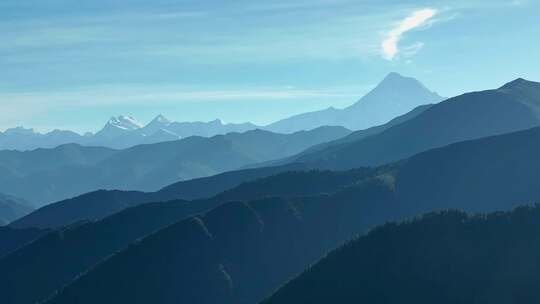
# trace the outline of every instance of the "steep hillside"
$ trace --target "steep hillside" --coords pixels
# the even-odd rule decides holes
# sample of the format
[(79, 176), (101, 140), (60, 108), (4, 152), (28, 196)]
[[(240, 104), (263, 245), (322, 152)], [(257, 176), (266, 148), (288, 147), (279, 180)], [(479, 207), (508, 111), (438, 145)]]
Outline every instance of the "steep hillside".
[(325, 303), (476, 303), (480, 304), (517, 303), (536, 303), (540, 301), (540, 291), (538, 287), (540, 268), (538, 257), (540, 253), (540, 207), (523, 207), (507, 213), (497, 213), (484, 216), (468, 216), (462, 212), (450, 211), (426, 215), (413, 221), (400, 224), (387, 224), (352, 242), (334, 251), (318, 263), (279, 290), (263, 304), (308, 303), (312, 304)]
[[(126, 298), (135, 304), (151, 301), (171, 303), (180, 299), (186, 302), (209, 303), (256, 303), (331, 249), (356, 234), (388, 221), (409, 218), (421, 213), (450, 208), (487, 212), (510, 209), (520, 204), (540, 201), (540, 163), (536, 160), (540, 149), (540, 128), (456, 144), (421, 154), (394, 166), (380, 168), (369, 177), (329, 195), (289, 198), (272, 198), (244, 203), (225, 204), (203, 216), (180, 222), (158, 232), (107, 260), (74, 282), (52, 299), (50, 303), (70, 303), (76, 300), (88, 303)], [(478, 187), (462, 178), (468, 176), (475, 180), (482, 179)], [(135, 285), (137, 293), (131, 292)]]
[(341, 127), (324, 127), (309, 131), (286, 135), (257, 130), (242, 133), (230, 133), (209, 138), (199, 137), (190, 137), (182, 140), (137, 146), (124, 150), (115, 150), (69, 145), (50, 150), (43, 149), (27, 152), (0, 152), (0, 171), (7, 171), (0, 178), (0, 191), (26, 199), (40, 206), (100, 189), (154, 191), (178, 181), (213, 175), (240, 168), (249, 164), (285, 157), (295, 154), (313, 145), (333, 140), (347, 135), (351, 132)]
[(352, 236), (350, 232), (377, 220), (374, 216), (361, 221), (355, 215), (360, 201), (376, 208), (389, 207), (384, 203), (391, 198), (391, 193), (383, 186), (356, 186), (333, 196), (322, 196), (295, 200), (270, 198), (249, 203), (233, 202), (217, 208), (201, 217), (191, 218), (165, 228), (98, 265), (47, 303), (93, 303), (101, 301), (127, 301), (131, 303), (179, 303), (255, 303), (260, 297), (286, 278), (299, 272), (308, 264), (315, 261), (321, 253), (333, 248), (342, 240)]
[(540, 125), (540, 83), (519, 79), (504, 85), (500, 89), (470, 93), (448, 99), (431, 107), (412, 119), (392, 127), (376, 135), (349, 142), (339, 141), (322, 149), (290, 158), (294, 162), (306, 162), (321, 167), (337, 169), (366, 166), (375, 166), (406, 158), (423, 151), (461, 141), (522, 130)]
[(354, 130), (361, 130), (384, 124), (394, 118), (405, 114), (419, 106), (427, 104), (436, 103), (444, 99), (435, 93), (430, 91), (416, 79), (402, 76), (396, 73), (390, 73), (372, 90), (357, 102), (350, 106), (343, 109), (328, 108), (324, 110), (300, 114), (278, 121), (267, 126), (265, 128), (274, 132), (287, 133), (291, 133), (300, 130), (307, 130), (326, 125), (344, 126), (349, 129)]
[(42, 235), (48, 232), (48, 230), (34, 228), (20, 229), (15, 229), (10, 227), (4, 226), (6, 227), (0, 227), (0, 258), (9, 253), (17, 249), (38, 238)]
[[(0, 291), (5, 298), (10, 299), (11, 303), (33, 303), (49, 295), (104, 258), (124, 248), (130, 243), (168, 225), (195, 214), (201, 213), (228, 201), (256, 199), (274, 194), (289, 197), (312, 195), (335, 192), (344, 187), (352, 184), (371, 174), (371, 170), (354, 170), (336, 173), (327, 171), (289, 172), (244, 184), (208, 200), (194, 201), (176, 201), (141, 205), (134, 208), (130, 208), (97, 222), (80, 223), (49, 234), (21, 248), (0, 260), (0, 272), (5, 274), (0, 280)], [(42, 276), (35, 276), (36, 273), (47, 274)], [(301, 179), (303, 183), (291, 182)]]
[(304, 164), (290, 164), (288, 165), (255, 169), (250, 169), (227, 172), (208, 177), (179, 182), (166, 187), (156, 192), (144, 192), (112, 190), (108, 191), (103, 190), (92, 192), (70, 199), (47, 205), (11, 223), (10, 227), (21, 228), (37, 227), (44, 228), (56, 228), (85, 220), (98, 220), (127, 208), (146, 203), (181, 199), (188, 200), (208, 198), (235, 187), (245, 182), (274, 175), (288, 171), (304, 171), (310, 168)]
[[(309, 156), (318, 152), (334, 148), (334, 147), (356, 142), (360, 141), (366, 138), (379, 134), (392, 127), (396, 126), (416, 117), (434, 105), (432, 104), (425, 105), (422, 105), (403, 115), (399, 116), (384, 124), (362, 130), (352, 132), (352, 133), (339, 139), (315, 145), (305, 150), (300, 153), (286, 158), (246, 166), (249, 168), (261, 168), (269, 166), (278, 166), (296, 162), (305, 156)], [(316, 167), (315, 162), (310, 165)]]

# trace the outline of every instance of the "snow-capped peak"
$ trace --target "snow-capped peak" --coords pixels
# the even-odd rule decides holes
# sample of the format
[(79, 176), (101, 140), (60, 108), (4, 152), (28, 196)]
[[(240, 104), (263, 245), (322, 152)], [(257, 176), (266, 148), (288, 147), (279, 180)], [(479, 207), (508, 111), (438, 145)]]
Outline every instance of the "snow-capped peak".
[(117, 117), (113, 117), (108, 121), (108, 125), (110, 125), (120, 129), (127, 130), (136, 130), (142, 128), (142, 124), (140, 123), (132, 117), (130, 116), (126, 116), (122, 115)]
[(156, 117), (142, 129), (145, 135), (153, 135), (153, 134), (161, 129), (166, 129), (172, 122), (162, 115), (161, 114)]

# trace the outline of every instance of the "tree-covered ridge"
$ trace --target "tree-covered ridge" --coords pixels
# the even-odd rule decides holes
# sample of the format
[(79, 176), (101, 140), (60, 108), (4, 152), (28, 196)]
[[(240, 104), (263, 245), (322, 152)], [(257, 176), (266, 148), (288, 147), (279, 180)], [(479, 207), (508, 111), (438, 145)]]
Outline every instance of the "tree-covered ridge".
[[(284, 197), (313, 196), (324, 193), (333, 193), (368, 176), (373, 171), (368, 169), (358, 169), (341, 172), (324, 171), (288, 172), (256, 180), (239, 186), (210, 199), (191, 201), (174, 201), (144, 204), (124, 210), (98, 221), (80, 223), (50, 233), (0, 260), (0, 272), (5, 274), (0, 280), (0, 293), (12, 303), (32, 303), (43, 299), (110, 255), (124, 249), (131, 243), (165, 227), (191, 216), (202, 213), (230, 201), (254, 200), (278, 194)], [(47, 275), (36, 277), (33, 273), (42, 273)], [(12, 235), (24, 229), (13, 229)]]
[(152, 234), (94, 267), (52, 297), (47, 303), (95, 303), (104, 301), (138, 303), (256, 303), (286, 279), (299, 273), (325, 253), (363, 229), (374, 225), (388, 216), (386, 212), (392, 201), (392, 191), (378, 179), (372, 179), (330, 194), (292, 198), (267, 198), (246, 202), (231, 202), (220, 206), (202, 215), (183, 220)]
[(332, 252), (318, 263), (288, 283), (263, 303), (268, 304), (303, 303), (315, 304), (320, 303), (474, 303), (482, 304), (523, 303), (539, 303), (540, 296), (540, 206), (520, 207), (512, 211), (471, 216), (459, 211), (446, 211), (427, 214), (411, 221), (383, 225)]
[[(231, 233), (230, 240), (235, 241), (225, 246), (250, 257), (256, 256), (263, 257), (259, 251), (252, 251), (262, 246), (271, 254), (283, 249), (283, 256), (295, 256), (299, 259), (286, 264), (276, 254), (265, 255), (264, 265), (270, 265), (272, 270), (280, 273), (273, 281), (254, 278), (266, 268), (252, 264), (247, 269), (242, 281), (233, 271), (226, 271), (231, 278), (236, 278), (235, 291), (239, 294), (247, 294), (245, 303), (253, 303), (268, 295), (292, 276), (301, 272), (303, 267), (313, 263), (327, 252), (357, 233), (390, 220), (404, 219), (435, 210), (458, 208), (463, 210), (488, 212), (510, 209), (522, 203), (540, 201), (540, 163), (535, 161), (540, 151), (540, 127), (520, 132), (460, 143), (423, 153), (399, 164), (372, 170), (357, 170), (357, 180), (346, 177), (352, 172), (321, 172), (317, 171), (285, 173), (270, 178), (244, 184), (238, 188), (238, 193), (226, 192), (216, 205), (206, 206), (207, 210), (229, 200), (255, 198), (248, 206), (261, 206), (256, 199), (277, 193), (283, 198), (274, 198), (278, 203), (263, 204), (270, 210), (293, 203), (294, 208), (287, 208), (299, 222), (297, 228), (303, 234), (295, 234), (290, 226), (280, 225), (281, 233), (272, 236), (268, 244), (261, 245), (269, 236), (263, 233), (255, 226), (233, 229), (238, 223), (238, 205), (226, 204), (211, 212), (222, 217), (212, 217), (224, 223), (219, 231), (226, 234)], [(128, 285), (146, 275), (138, 266), (150, 257), (161, 258), (164, 251), (169, 251), (163, 246), (148, 246), (144, 254), (126, 262), (133, 273), (126, 279), (125, 272), (116, 272), (117, 263), (124, 263), (121, 257), (98, 265), (102, 272), (90, 271), (85, 279), (93, 283), (117, 276), (115, 282), (124, 279)], [(102, 301), (113, 294), (119, 297), (127, 297), (129, 289), (114, 289), (114, 282), (110, 282), (112, 289), (86, 288), (81, 278), (70, 285), (54, 300), (60, 303), (69, 303), (74, 293), (84, 295), (96, 301)], [(148, 289), (143, 299), (154, 300), (150, 295), (171, 293), (172, 298), (193, 289), (185, 281), (191, 274), (178, 268), (174, 274), (180, 276), (170, 279), (184, 282), (181, 286), (169, 290), (166, 285), (158, 285), (154, 290)], [(294, 244), (302, 244), (300, 253), (287, 251), (275, 243), (291, 239)], [(220, 288), (216, 289), (208, 288), (204, 293), (207, 303), (213, 303), (219, 299), (222, 303), (228, 303), (216, 293)], [(279, 221), (281, 212), (269, 213), (266, 218), (252, 215), (256, 221), (270, 222)], [(334, 194), (324, 194), (331, 179), (349, 181), (342, 185), (337, 182)], [(250, 240), (235, 235), (235, 231), (250, 231), (255, 228), (253, 234), (262, 233)], [(192, 260), (194, 267), (208, 267), (217, 260)], [(199, 244), (186, 245), (182, 237), (171, 237), (170, 242), (178, 242), (196, 249)], [(318, 184), (307, 187), (309, 180), (319, 180)], [(233, 304), (245, 296), (229, 298)], [(239, 291), (246, 286), (250, 287), (246, 293)], [(246, 265), (247, 260), (243, 259), (237, 265)], [(205, 218), (201, 218), (206, 227), (210, 227)], [(221, 248), (217, 246), (211, 249), (219, 253)], [(118, 255), (128, 254), (129, 248)], [(299, 187), (289, 189), (293, 184)], [(131, 225), (129, 221), (122, 225)], [(322, 246), (323, 240), (329, 240)], [(151, 271), (161, 271), (157, 268)]]

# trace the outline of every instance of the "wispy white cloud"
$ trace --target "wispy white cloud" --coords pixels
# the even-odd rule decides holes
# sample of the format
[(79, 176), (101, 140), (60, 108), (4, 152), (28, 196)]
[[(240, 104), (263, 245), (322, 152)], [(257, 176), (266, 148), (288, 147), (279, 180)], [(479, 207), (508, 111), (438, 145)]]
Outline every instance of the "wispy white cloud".
[[(414, 29), (422, 26), (428, 24), (429, 20), (433, 18), (438, 12), (437, 9), (427, 8), (414, 11), (413, 13), (404, 19), (392, 29), (388, 32), (386, 36), (381, 45), (382, 52), (383, 58), (389, 60), (393, 60), (399, 52), (399, 48), (398, 44), (402, 37), (405, 33)], [(417, 44), (416, 50), (419, 50), (423, 44)]]
[[(378, 33), (394, 16), (394, 10), (376, 11), (360, 16), (353, 12), (339, 13), (329, 10), (316, 10), (329, 6), (339, 6), (341, 11), (349, 0), (317, 0), (313, 1), (280, 1), (275, 3), (246, 5), (238, 8), (237, 15), (214, 11), (197, 10), (191, 11), (165, 11), (112, 13), (105, 15), (75, 17), (65, 16), (54, 21), (49, 18), (24, 20), (0, 20), (0, 39), (7, 42), (0, 47), (3, 63), (38, 63), (75, 58), (107, 58), (120, 54), (126, 60), (137, 58), (172, 60), (176, 62), (213, 64), (247, 62), (274, 62), (311, 59), (320, 60), (337, 60), (352, 58), (378, 56)], [(267, 13), (286, 10), (288, 15)], [(309, 11), (300, 13), (291, 8), (301, 8)], [(47, 54), (42, 50), (55, 51)], [(250, 15), (245, 11), (255, 10)]]
[(353, 88), (324, 88), (320, 89), (298, 88), (289, 86), (279, 87), (218, 88), (213, 89), (195, 88), (179, 88), (175, 86), (151, 86), (128, 85), (124, 86), (98, 86), (68, 90), (48, 92), (37, 91), (33, 92), (13, 92), (0, 94), (0, 99), (9, 103), (24, 106), (38, 105), (46, 103), (52, 103), (56, 106), (67, 107), (71, 106), (82, 107), (88, 106), (133, 105), (147, 105), (153, 103), (158, 104), (207, 101), (232, 101), (285, 100), (307, 98), (358, 97), (358, 91), (353, 93)]
[[(353, 102), (364, 93), (371, 89), (373, 85), (365, 86), (344, 86), (321, 88), (313, 88), (286, 86), (217, 87), (209, 88), (172, 85), (146, 85), (125, 83), (121, 85), (100, 85), (62, 90), (46, 91), (14, 91), (0, 93), (0, 131), (15, 126), (33, 127), (42, 131), (49, 131), (56, 128), (72, 129), (81, 132), (85, 132), (89, 129), (94, 130), (101, 125), (101, 119), (81, 122), (63, 121), (51, 122), (44, 118), (55, 113), (75, 113), (83, 118), (85, 112), (102, 111), (104, 117), (114, 114), (117, 109), (119, 113), (132, 114), (134, 110), (139, 114), (146, 109), (192, 109), (198, 107), (207, 107), (211, 104), (218, 108), (222, 108), (234, 104), (243, 104), (247, 107), (260, 108), (261, 102), (267, 102), (266, 108), (274, 109), (276, 104), (290, 105), (298, 102), (304, 105), (320, 102), (326, 104), (331, 101), (335, 105), (337, 100), (348, 104)], [(252, 122), (263, 124), (276, 120), (272, 115), (265, 119), (265, 114), (249, 117)], [(279, 117), (284, 117), (290, 115), (289, 110), (284, 109)], [(215, 114), (214, 118), (226, 119), (232, 115), (226, 116)], [(233, 121), (245, 121), (245, 118), (237, 118)], [(217, 111), (208, 110), (209, 114)], [(302, 109), (299, 113), (306, 111)], [(202, 120), (207, 118), (196, 118)]]

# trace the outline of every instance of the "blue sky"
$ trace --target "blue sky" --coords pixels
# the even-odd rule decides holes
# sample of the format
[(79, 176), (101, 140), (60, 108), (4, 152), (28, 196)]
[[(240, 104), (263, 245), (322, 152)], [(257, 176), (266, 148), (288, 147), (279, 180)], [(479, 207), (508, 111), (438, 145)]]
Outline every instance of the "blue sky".
[(540, 81), (540, 25), (537, 21), (540, 10), (540, 2), (535, 0), (451, 1), (281, 0), (266, 1), (78, 0), (1, 0), (0, 9), (0, 130), (19, 125), (45, 130), (67, 128), (79, 131), (95, 131), (113, 115), (130, 114), (145, 123), (160, 112), (171, 119), (184, 121), (222, 119), (229, 122), (251, 121), (262, 125), (293, 114), (334, 106), (343, 107), (354, 102), (392, 70), (418, 79), (443, 96), (453, 96), (467, 91), (497, 87), (517, 76)]

